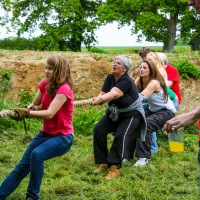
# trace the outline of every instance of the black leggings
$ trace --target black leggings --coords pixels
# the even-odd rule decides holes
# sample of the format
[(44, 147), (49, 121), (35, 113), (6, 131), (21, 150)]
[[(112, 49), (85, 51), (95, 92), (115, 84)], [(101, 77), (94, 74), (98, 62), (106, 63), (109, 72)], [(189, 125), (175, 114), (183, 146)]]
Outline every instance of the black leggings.
[(175, 114), (169, 110), (167, 109), (162, 109), (156, 112), (151, 112), (150, 110), (146, 110), (145, 113), (146, 120), (147, 124), (147, 130), (146, 134), (145, 141), (141, 141), (140, 139), (137, 140), (136, 149), (136, 157), (141, 158), (146, 158), (150, 159), (151, 157), (151, 150), (152, 136), (152, 132), (154, 132), (162, 129), (166, 122), (175, 116)]
[[(131, 145), (130, 142), (129, 138), (133, 135), (134, 135), (134, 131), (138, 128), (142, 119), (142, 117), (140, 113), (136, 116), (128, 117), (123, 119), (119, 119), (117, 122), (113, 122), (107, 115), (103, 116), (100, 120), (96, 125), (94, 129), (94, 136), (93, 141), (94, 153), (95, 163), (98, 164), (105, 164), (107, 163), (108, 165), (115, 164), (119, 166), (120, 167), (123, 159), (126, 157), (128, 146)], [(116, 133), (114, 135), (114, 139), (109, 152), (108, 153), (107, 140), (107, 135), (110, 133), (114, 133), (112, 132)]]

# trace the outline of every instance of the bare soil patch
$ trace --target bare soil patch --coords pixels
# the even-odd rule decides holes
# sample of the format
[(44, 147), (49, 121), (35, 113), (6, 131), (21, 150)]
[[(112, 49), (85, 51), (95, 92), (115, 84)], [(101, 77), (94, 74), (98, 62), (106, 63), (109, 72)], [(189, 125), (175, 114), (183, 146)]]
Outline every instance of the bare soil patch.
[[(6, 97), (9, 101), (14, 101), (16, 104), (19, 100), (19, 93), (23, 90), (36, 93), (37, 89), (37, 85), (44, 76), (44, 71), (46, 59), (52, 55), (59, 54), (64, 56), (70, 61), (71, 67), (72, 76), (75, 84), (74, 93), (76, 99), (87, 99), (97, 95), (100, 91), (104, 80), (106, 76), (111, 70), (111, 66), (110, 62), (116, 55), (100, 55), (89, 53), (58, 52), (50, 52), (28, 51), (13, 51), (1, 50), (0, 67), (4, 69), (8, 69), (12, 70), (12, 87), (8, 93)], [(182, 102), (180, 108), (178, 112), (180, 113), (189, 111), (198, 105), (200, 105), (200, 80), (191, 79), (185, 80), (180, 78), (180, 83), (182, 95)], [(139, 56), (133, 54), (128, 56), (132, 59), (133, 63), (133, 68), (140, 60)]]

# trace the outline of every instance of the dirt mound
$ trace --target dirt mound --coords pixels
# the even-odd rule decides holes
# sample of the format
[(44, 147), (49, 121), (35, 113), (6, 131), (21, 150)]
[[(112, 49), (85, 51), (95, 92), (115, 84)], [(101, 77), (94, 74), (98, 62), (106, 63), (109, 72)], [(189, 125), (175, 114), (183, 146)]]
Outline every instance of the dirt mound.
[[(100, 91), (104, 80), (106, 76), (111, 70), (111, 66), (110, 62), (116, 55), (102, 55), (86, 53), (58, 52), (48, 52), (26, 51), (11, 51), (1, 50), (0, 65), (3, 69), (8, 69), (12, 70), (12, 88), (7, 94), (6, 98), (15, 102), (19, 101), (19, 93), (22, 91), (36, 92), (38, 83), (44, 76), (44, 71), (46, 59), (51, 56), (57, 54), (65, 56), (70, 61), (72, 76), (75, 84), (74, 93), (76, 99), (85, 99), (90, 98), (97, 95)], [(196, 80), (190, 79), (188, 80), (180, 79), (181, 90), (183, 98), (179, 112), (184, 112), (188, 111), (192, 109), (196, 106), (200, 104), (200, 80)], [(133, 55), (127, 55), (133, 60), (133, 67), (139, 63), (140, 59), (138, 55), (131, 54)]]

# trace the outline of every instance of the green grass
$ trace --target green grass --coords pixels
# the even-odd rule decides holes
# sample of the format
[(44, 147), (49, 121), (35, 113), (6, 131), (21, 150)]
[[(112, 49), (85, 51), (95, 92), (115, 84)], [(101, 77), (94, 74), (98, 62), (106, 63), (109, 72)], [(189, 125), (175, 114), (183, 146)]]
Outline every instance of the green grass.
[[(113, 200), (119, 199), (134, 200), (199, 200), (199, 189), (198, 185), (199, 173), (199, 166), (197, 160), (197, 154), (198, 150), (197, 141), (197, 128), (196, 124), (189, 128), (185, 133), (185, 151), (181, 153), (170, 153), (167, 137), (159, 131), (158, 136), (159, 153), (153, 155), (151, 163), (144, 167), (134, 167), (133, 165), (137, 159), (135, 157), (133, 161), (125, 163), (122, 168), (120, 177), (110, 181), (105, 180), (106, 173), (95, 175), (93, 173), (97, 166), (94, 163), (92, 128), (104, 112), (104, 107), (101, 109), (98, 107), (93, 108), (89, 106), (82, 109), (75, 110), (74, 122), (75, 130), (75, 141), (70, 151), (65, 155), (57, 158), (51, 159), (45, 162), (45, 170), (40, 195), (42, 200), (102, 200), (106, 199)], [(8, 118), (0, 119), (0, 125), (3, 119), (9, 121), (13, 124), (19, 124), (14, 128), (7, 128), (2, 126), (0, 130), (0, 182), (2, 182), (20, 159), (24, 151), (31, 140), (34, 137), (41, 126), (41, 120), (30, 119), (30, 129), (26, 135), (21, 122), (16, 122)], [(29, 179), (27, 176), (19, 186), (7, 199), (10, 200), (24, 200)], [(113, 135), (108, 135), (108, 146), (110, 147), (113, 139)], [(90, 121), (87, 123), (83, 123), (79, 124), (80, 121)], [(90, 129), (90, 135), (88, 132)]]
[[(188, 128), (185, 132), (185, 137), (184, 141), (185, 147), (185, 151), (181, 153), (170, 153), (167, 137), (160, 132), (158, 134), (159, 153), (153, 154), (151, 163), (144, 167), (134, 167), (133, 165), (137, 159), (135, 158), (130, 162), (123, 164), (120, 177), (110, 181), (105, 180), (106, 173), (95, 175), (93, 173), (97, 166), (94, 164), (92, 131), (94, 126), (105, 112), (105, 106), (99, 106), (95, 107), (87, 106), (83, 108), (76, 108), (74, 115), (75, 141), (70, 151), (65, 155), (57, 158), (51, 159), (45, 162), (45, 170), (40, 195), (42, 200), (102, 200), (106, 199), (113, 200), (119, 199), (120, 200), (199, 200), (199, 165), (197, 161), (198, 148), (197, 139), (197, 126), (196, 124)], [(23, 124), (21, 121), (17, 122), (8, 118), (0, 118), (0, 184), (15, 166), (20, 159), (31, 140), (37, 133), (40, 129), (43, 120), (31, 119), (25, 120), (28, 127), (30, 124), (30, 129), (26, 134), (23, 128)], [(168, 54), (170, 60), (180, 59), (184, 56), (193, 60), (199, 60), (199, 52), (191, 52), (189, 48), (182, 47), (179, 49), (175, 49), (173, 53)], [(27, 176), (19, 186), (6, 200), (24, 200), (29, 179)], [(124, 50), (121, 46), (118, 50), (115, 46), (114, 50), (110, 48), (104, 50), (109, 54), (104, 56), (112, 57), (108, 52), (126, 54), (140, 50), (135, 48), (125, 48)], [(26, 106), (25, 101), (29, 101), (29, 94), (23, 93), (21, 100)], [(108, 148), (111, 144), (114, 136), (108, 135)], [(9, 106), (7, 102), (3, 102), (2, 107), (6, 108), (15, 107), (14, 105)], [(103, 54), (94, 54), (95, 58), (101, 58)], [(179, 53), (181, 48), (186, 53)]]

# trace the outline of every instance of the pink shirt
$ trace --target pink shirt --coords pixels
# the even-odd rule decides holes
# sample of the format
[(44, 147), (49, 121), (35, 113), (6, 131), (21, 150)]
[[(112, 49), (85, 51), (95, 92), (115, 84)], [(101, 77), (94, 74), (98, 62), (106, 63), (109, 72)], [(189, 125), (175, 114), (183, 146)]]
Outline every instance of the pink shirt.
[[(43, 121), (42, 132), (53, 135), (57, 135), (57, 134), (61, 133), (64, 135), (72, 134), (74, 131), (72, 123), (72, 119), (74, 108), (74, 98), (73, 93), (70, 87), (67, 83), (65, 83), (59, 87), (56, 92), (56, 96), (58, 94), (64, 94), (67, 98), (67, 100), (54, 116), (52, 119), (46, 119)], [(45, 79), (39, 84), (39, 88), (42, 93), (42, 109), (46, 111), (53, 100), (55, 98), (50, 96), (47, 93), (46, 87), (47, 83)]]

